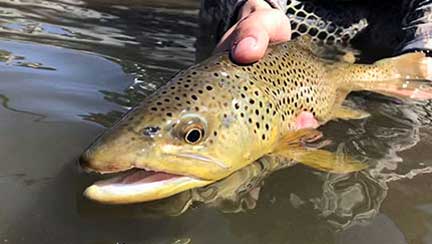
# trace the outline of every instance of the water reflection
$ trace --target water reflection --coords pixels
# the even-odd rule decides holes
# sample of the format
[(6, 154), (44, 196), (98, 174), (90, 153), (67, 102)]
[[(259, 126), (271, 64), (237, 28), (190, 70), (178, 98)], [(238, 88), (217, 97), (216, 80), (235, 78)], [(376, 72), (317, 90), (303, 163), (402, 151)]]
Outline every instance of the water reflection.
[(322, 196), (312, 200), (314, 203), (315, 208), (319, 210), (322, 217), (338, 230), (344, 230), (351, 226), (356, 225), (367, 224), (379, 213), (380, 207), (386, 195), (387, 187), (385, 181), (371, 176), (367, 170), (349, 175), (326, 175), (322, 188)]
[(42, 120), (46, 118), (47, 116), (33, 112), (22, 110), (11, 107), (9, 103), (10, 101), (8, 97), (6, 95), (0, 94), (1, 106), (6, 109), (13, 112), (20, 113), (33, 116), (36, 117), (34, 121), (37, 122)]
[(0, 49), (0, 62), (4, 62), (7, 65), (11, 65), (15, 66), (32, 68), (37, 69), (48, 70), (55, 71), (56, 69), (52, 67), (42, 65), (44, 64), (39, 62), (23, 61), (27, 59), (23, 56), (18, 56), (7, 50), (4, 50)]
[[(95, 42), (100, 42), (113, 45), (122, 45), (122, 43), (133, 42), (130, 37), (121, 34), (114, 28), (104, 27), (96, 28), (85, 28), (90, 26), (95, 27), (85, 22), (106, 21), (117, 18), (115, 16), (85, 8), (84, 2), (79, 1), (66, 3), (46, 1), (14, 1), (12, 2), (3, 2), (0, 6), (2, 21), (0, 25), (0, 30), (5, 33), (26, 36), (31, 35), (45, 38), (68, 39), (66, 40), (74, 39), (82, 41)], [(76, 23), (79, 18), (81, 25), (68, 26), (68, 24)], [(111, 35), (104, 34), (111, 31)], [(118, 42), (119, 38), (123, 42)]]

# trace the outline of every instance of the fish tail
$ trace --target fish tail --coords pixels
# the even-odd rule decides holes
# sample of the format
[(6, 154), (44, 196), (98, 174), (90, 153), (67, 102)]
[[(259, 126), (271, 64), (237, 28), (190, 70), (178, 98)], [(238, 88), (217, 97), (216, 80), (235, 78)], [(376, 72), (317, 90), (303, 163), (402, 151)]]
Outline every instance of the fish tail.
[(403, 99), (425, 100), (432, 99), (432, 58), (427, 57), (422, 53), (418, 52), (405, 54), (395, 57), (380, 60), (371, 65), (354, 65), (354, 68), (366, 69), (365, 72), (357, 72), (358, 74), (362, 73), (362, 77), (353, 77), (353, 90), (366, 90), (386, 95)]

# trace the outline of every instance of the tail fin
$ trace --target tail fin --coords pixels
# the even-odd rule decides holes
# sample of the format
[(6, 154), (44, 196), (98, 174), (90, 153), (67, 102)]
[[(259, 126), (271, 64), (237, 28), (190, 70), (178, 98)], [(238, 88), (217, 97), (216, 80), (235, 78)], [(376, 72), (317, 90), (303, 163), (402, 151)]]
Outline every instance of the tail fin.
[(432, 76), (432, 58), (426, 57), (424, 53), (418, 52), (413, 53), (409, 53), (394, 57), (390, 58), (383, 59), (374, 63), (377, 65), (390, 65), (394, 67), (399, 73), (403, 78), (412, 79), (416, 79), (431, 80)]
[[(390, 96), (404, 99), (407, 98), (418, 100), (425, 100), (432, 99), (432, 58), (426, 57), (425, 54), (419, 52), (417, 53), (410, 53), (395, 57), (383, 59), (374, 63), (368, 70), (370, 75), (376, 75), (368, 82), (356, 82), (359, 88), (379, 93)], [(363, 77), (362, 81), (367, 77)]]

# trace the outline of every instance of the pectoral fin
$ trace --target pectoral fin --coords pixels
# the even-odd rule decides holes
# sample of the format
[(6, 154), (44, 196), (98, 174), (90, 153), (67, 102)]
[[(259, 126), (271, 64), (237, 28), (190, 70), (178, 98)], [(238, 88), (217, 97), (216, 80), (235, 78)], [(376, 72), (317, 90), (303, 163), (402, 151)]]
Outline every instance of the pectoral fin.
[(281, 140), (280, 145), (275, 149), (277, 150), (292, 146), (298, 146), (305, 143), (311, 143), (321, 138), (323, 134), (319, 131), (315, 129), (311, 128), (303, 128), (305, 129), (300, 129), (292, 132), (288, 134)]
[(313, 140), (315, 140), (323, 135), (319, 131), (312, 129), (303, 129), (292, 133), (284, 138), (280, 145), (275, 148), (272, 154), (290, 159), (306, 165), (319, 170), (336, 173), (348, 173), (358, 171), (365, 169), (367, 165), (348, 156), (342, 153), (334, 153), (324, 150), (305, 147), (303, 142)]
[(310, 149), (298, 147), (299, 148), (289, 148), (275, 152), (276, 155), (285, 157), (319, 170), (336, 173), (348, 173), (358, 171), (367, 168), (367, 165), (359, 161), (355, 160), (348, 156), (343, 154), (336, 154), (325, 150), (317, 149)]
[(346, 106), (337, 106), (332, 112), (332, 119), (341, 119), (345, 120), (356, 119), (362, 119), (366, 118), (370, 116), (370, 114), (362, 110), (356, 109), (351, 108)]

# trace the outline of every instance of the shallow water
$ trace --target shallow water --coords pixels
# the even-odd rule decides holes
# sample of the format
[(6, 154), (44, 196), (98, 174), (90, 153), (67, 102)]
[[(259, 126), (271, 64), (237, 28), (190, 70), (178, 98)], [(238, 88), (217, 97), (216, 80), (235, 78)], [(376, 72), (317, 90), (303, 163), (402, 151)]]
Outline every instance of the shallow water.
[(370, 112), (373, 116), (362, 121), (347, 121), (331, 122), (323, 128), (325, 135), (332, 140), (334, 150), (343, 150), (370, 161), (371, 167), (363, 172), (349, 175), (335, 175), (317, 172), (305, 167), (297, 166), (276, 170), (271, 167), (253, 171), (255, 165), (214, 186), (184, 193), (164, 201), (134, 206), (104, 206), (89, 202), (81, 196), (83, 189), (93, 181), (94, 177), (81, 172), (76, 168), (76, 159), (88, 144), (127, 109), (169, 79), (174, 72), (193, 63), (195, 55), (194, 43), (197, 32), (197, 1), (16, 1), (0, 2), (0, 154), (2, 158), (0, 165), (0, 242), (9, 243), (274, 243), (432, 243), (432, 166), (432, 130), (429, 126), (430, 105), (401, 103), (373, 94), (358, 94), (351, 97), (351, 103)]

